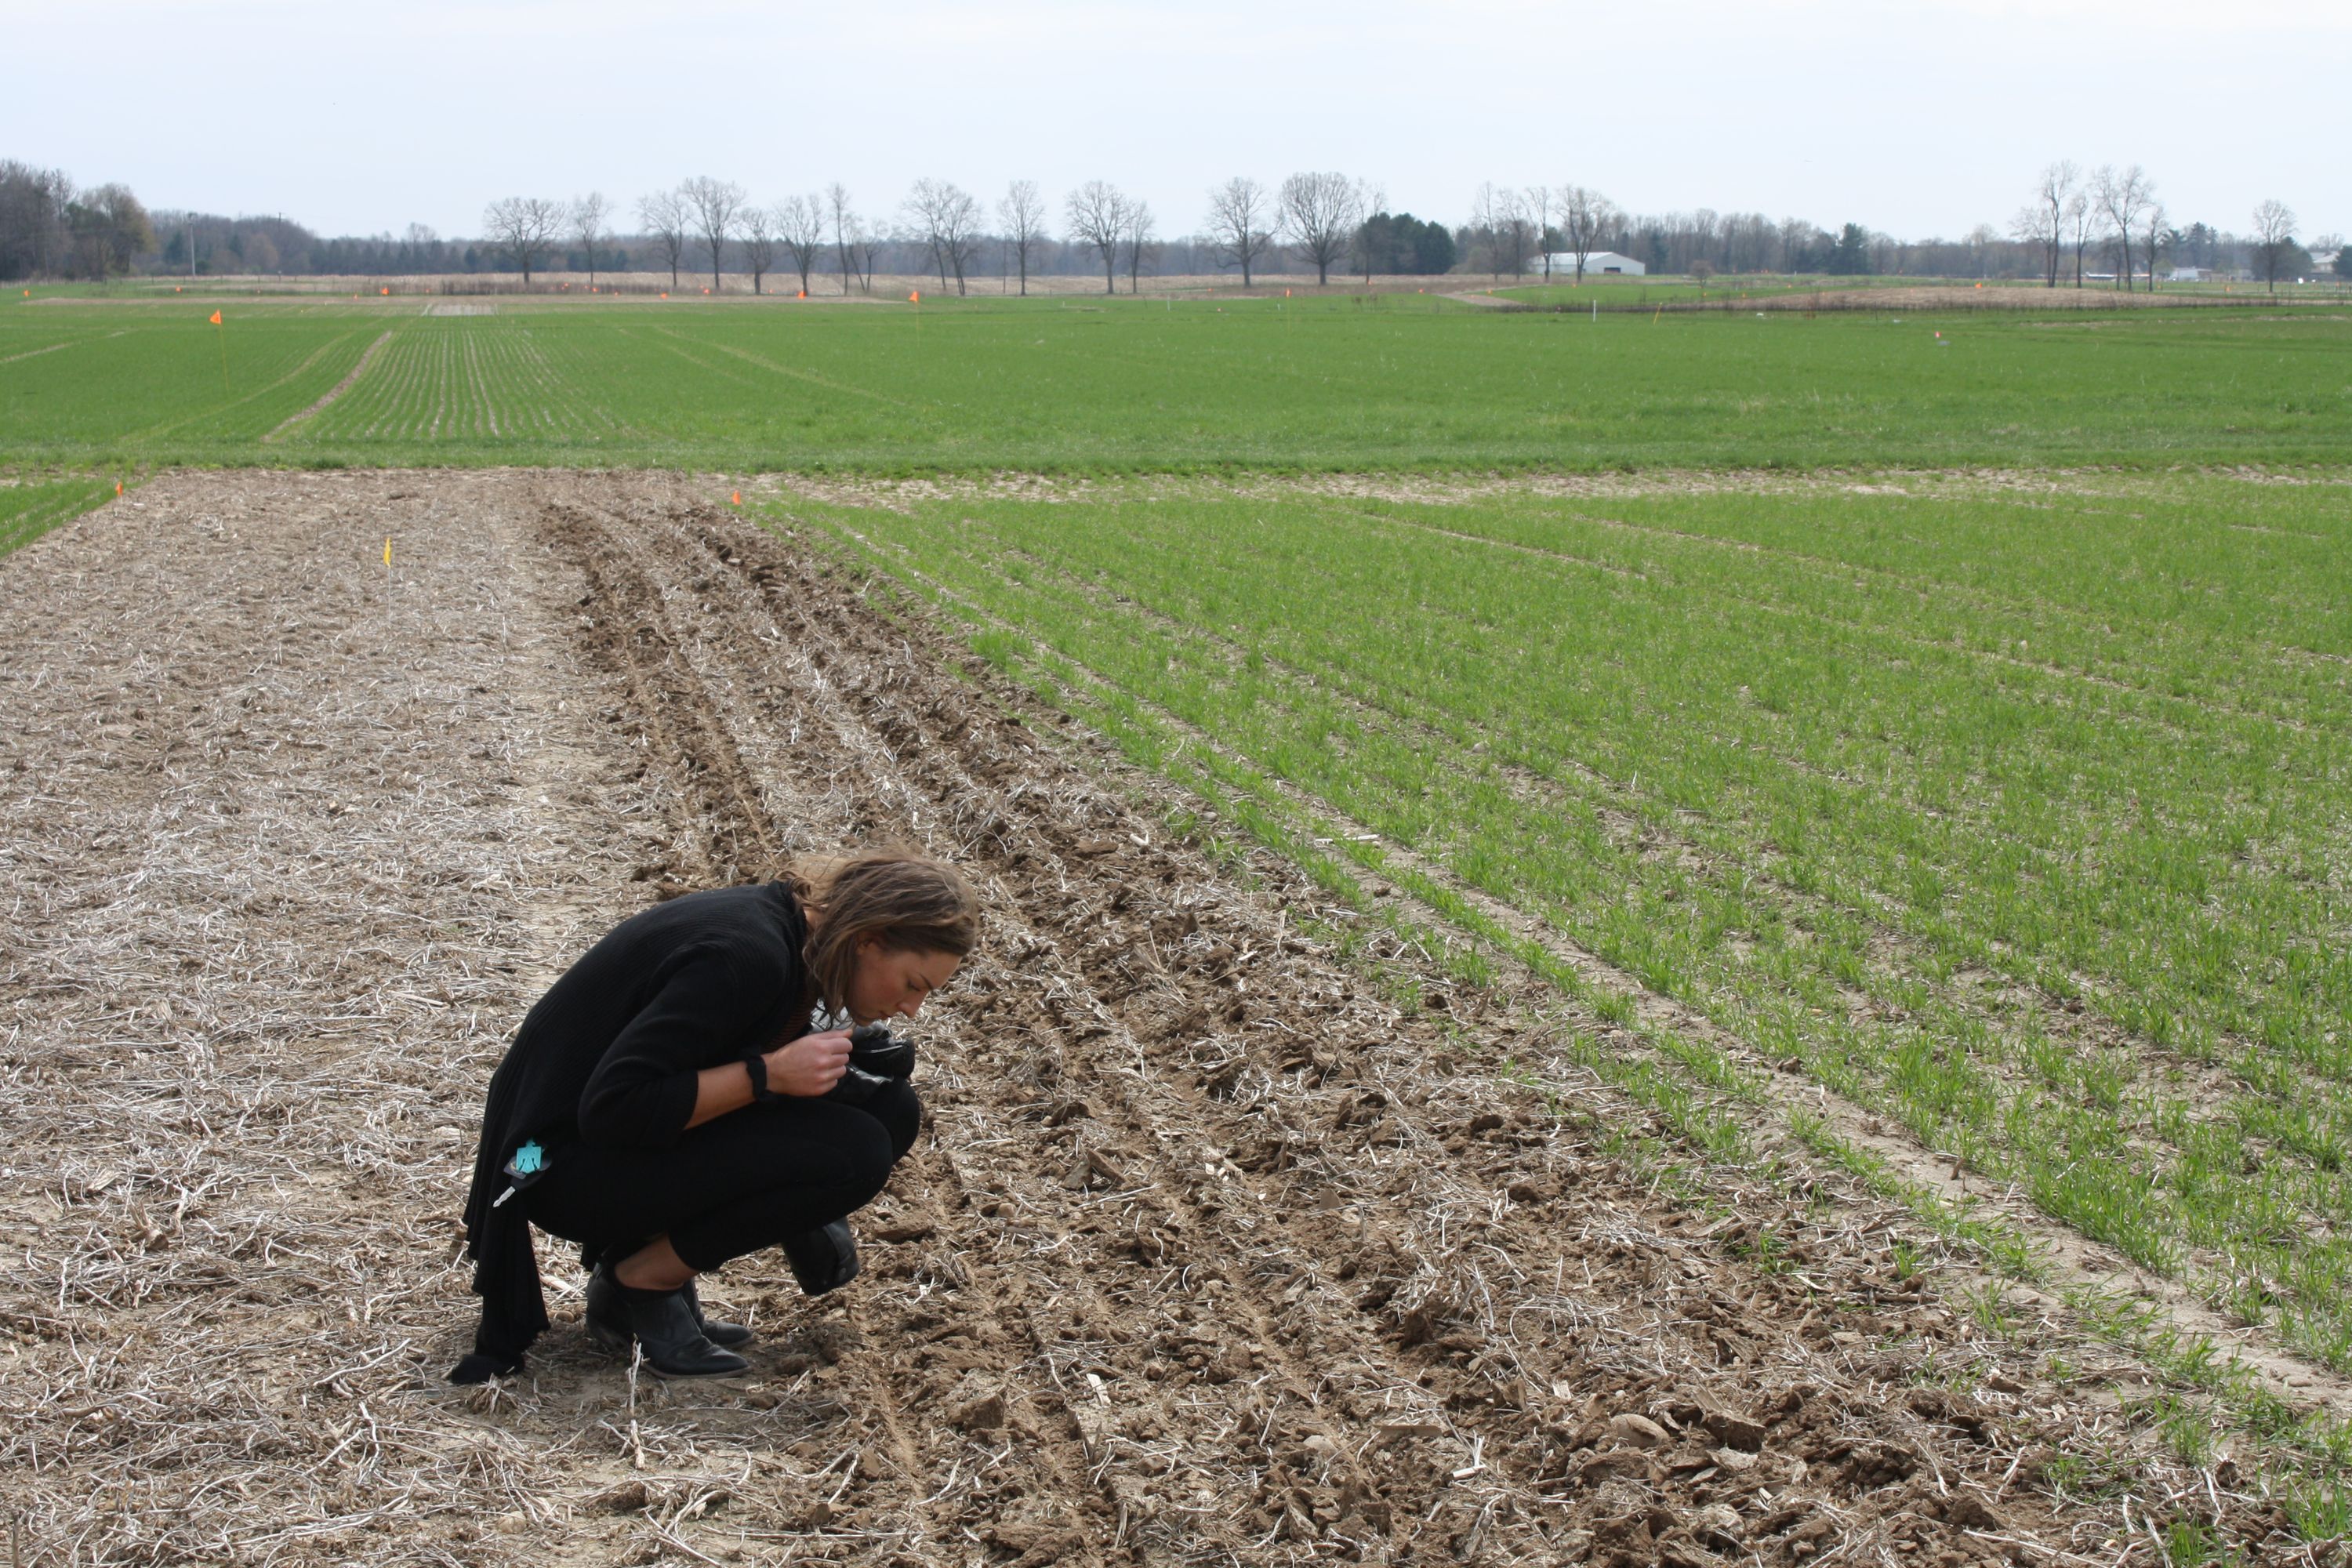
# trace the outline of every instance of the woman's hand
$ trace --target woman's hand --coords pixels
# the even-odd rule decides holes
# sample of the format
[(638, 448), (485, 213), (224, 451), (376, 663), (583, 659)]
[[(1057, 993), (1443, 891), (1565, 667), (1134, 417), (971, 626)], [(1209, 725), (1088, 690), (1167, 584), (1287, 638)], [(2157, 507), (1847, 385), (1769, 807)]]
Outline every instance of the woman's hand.
[(803, 1097), (819, 1097), (831, 1090), (844, 1075), (850, 1053), (850, 1030), (840, 1029), (808, 1035), (764, 1055), (768, 1084), (776, 1093)]

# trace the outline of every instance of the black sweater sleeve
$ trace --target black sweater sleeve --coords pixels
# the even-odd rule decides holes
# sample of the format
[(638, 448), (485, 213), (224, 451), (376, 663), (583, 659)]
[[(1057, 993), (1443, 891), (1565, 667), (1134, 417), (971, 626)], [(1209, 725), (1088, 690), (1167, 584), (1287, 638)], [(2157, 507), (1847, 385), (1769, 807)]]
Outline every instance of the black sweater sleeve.
[(724, 947), (701, 947), (682, 954), (656, 992), (619, 1033), (589, 1078), (580, 1100), (576, 1119), (582, 1137), (590, 1143), (650, 1149), (667, 1148), (686, 1131), (698, 1100), (698, 1072), (770, 1044), (752, 1037), (755, 1026), (774, 1009), (783, 977)]

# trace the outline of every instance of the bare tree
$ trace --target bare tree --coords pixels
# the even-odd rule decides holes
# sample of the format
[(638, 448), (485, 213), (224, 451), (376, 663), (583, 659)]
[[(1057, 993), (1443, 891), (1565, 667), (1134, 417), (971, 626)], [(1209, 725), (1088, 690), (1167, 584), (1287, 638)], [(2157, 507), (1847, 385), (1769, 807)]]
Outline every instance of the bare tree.
[(982, 237), (983, 211), (978, 199), (952, 184), (948, 184), (938, 224), (940, 245), (953, 275), (959, 297), (967, 294), (967, 275), (978, 258)]
[(772, 208), (747, 205), (738, 222), (741, 256), (745, 268), (751, 272), (756, 295), (763, 292), (762, 279), (773, 264), (778, 237), (777, 216)]
[(483, 221), (486, 235), (494, 248), (517, 265), (522, 273), (525, 289), (530, 287), (531, 274), (540, 258), (551, 249), (564, 223), (566, 215), (563, 204), (542, 198), (510, 197), (493, 202), (485, 210)]
[(662, 247), (666, 254), (674, 289), (678, 288), (680, 261), (686, 240), (688, 217), (687, 206), (677, 191), (658, 192), (641, 198), (637, 205), (640, 220)]
[(1209, 193), (1209, 240), (1216, 248), (1217, 263), (1242, 268), (1242, 287), (1249, 287), (1249, 275), (1260, 258), (1275, 248), (1275, 198), (1265, 186), (1242, 174), (1238, 174)]
[(1272, 196), (1257, 181), (1237, 175), (1210, 192), (1209, 233), (1220, 263), (1242, 268), (1244, 289), (1250, 288), (1255, 262), (1268, 253), (1275, 242), (1271, 226), (1275, 215)]
[(2255, 261), (2273, 294), (2294, 248), (2296, 219), (2292, 209), (2275, 199), (2266, 199), (2252, 211)]
[(1139, 292), (1139, 275), (1145, 259), (1156, 257), (1159, 247), (1155, 238), (1156, 222), (1147, 202), (1138, 198), (1128, 205), (1125, 236), (1131, 295)]
[(2063, 249), (2068, 205), (2074, 194), (2080, 173), (2073, 162), (2062, 160), (2043, 168), (2033, 198), (2017, 211), (2008, 225), (2009, 237), (2041, 252), (2046, 288), (2055, 289)]
[(1541, 275), (1547, 284), (1551, 275), (1552, 222), (1555, 194), (1551, 187), (1541, 184), (1526, 187), (1523, 199), (1536, 229), (1536, 243), (1541, 258)]
[(1499, 253), (1495, 242), (1496, 231), (1499, 221), (1497, 214), (1497, 193), (1491, 182), (1482, 182), (1474, 196), (1470, 216), (1470, 226), (1475, 245), (1483, 236), (1491, 277), (1498, 281), (1500, 275)]
[(912, 228), (932, 253), (944, 289), (951, 272), (960, 296), (967, 292), (966, 275), (980, 243), (981, 207), (973, 197), (950, 182), (919, 179), (905, 205)]
[(1385, 187), (1374, 181), (1360, 180), (1356, 184), (1355, 220), (1349, 240), (1363, 264), (1365, 282), (1368, 288), (1371, 283), (1375, 260), (1367, 228), (1368, 222), (1375, 216), (1384, 213), (1387, 205)]
[(849, 247), (849, 253), (857, 271), (858, 283), (862, 291), (871, 293), (877, 255), (888, 237), (879, 229), (853, 216), (854, 226)]
[(948, 183), (919, 178), (901, 209), (907, 238), (928, 248), (932, 255), (941, 288), (948, 284), (948, 263), (942, 244), (940, 220), (947, 199), (946, 192), (953, 188)]
[(998, 210), (1004, 227), (1006, 242), (1018, 266), (1020, 293), (1025, 298), (1027, 273), (1033, 254), (1045, 237), (1045, 210), (1038, 186), (1034, 181), (1023, 179), (1012, 181)]
[(1318, 288), (1327, 284), (1330, 266), (1341, 257), (1358, 224), (1359, 192), (1356, 184), (1341, 174), (1309, 172), (1291, 174), (1282, 184), (1279, 195), (1282, 229), (1286, 238), (1318, 266)]
[(774, 212), (775, 229), (799, 276), (802, 294), (808, 291), (814, 262), (824, 242), (824, 211), (818, 196), (812, 195), (804, 196), (795, 195), (777, 204)]
[(2068, 198), (2065, 209), (2065, 219), (2074, 264), (2074, 285), (2079, 290), (2084, 285), (2084, 258), (2094, 234), (2096, 218), (2096, 211), (2087, 191), (2078, 189)]
[(1571, 184), (1563, 187), (1557, 193), (1563, 233), (1574, 259), (1576, 284), (1580, 286), (1585, 274), (1588, 258), (1599, 246), (1601, 236), (1622, 220), (1612, 203), (1598, 192)]
[(574, 200), (570, 209), (571, 232), (583, 247), (593, 290), (595, 281), (597, 247), (610, 241), (609, 222), (611, 205), (601, 193), (592, 192)]
[(724, 248), (747, 202), (741, 186), (706, 175), (687, 180), (679, 190), (709, 257), (715, 294), (721, 288), (721, 268)]
[(1127, 197), (1107, 181), (1089, 180), (1070, 194), (1066, 202), (1066, 214), (1072, 237), (1096, 250), (1106, 268), (1106, 293), (1114, 293), (1118, 255), (1127, 232), (1129, 203)]
[(860, 220), (850, 204), (850, 195), (844, 184), (835, 181), (824, 192), (825, 213), (829, 222), (837, 259), (842, 294), (848, 295), (856, 271), (852, 247), (862, 231)]
[(2111, 165), (2103, 166), (2093, 179), (2093, 197), (2100, 212), (2113, 226), (2113, 239), (2119, 252), (2118, 277), (2120, 286), (2127, 292), (2131, 288), (2134, 232), (2144, 210), (2154, 200), (2154, 187), (2140, 166), (2137, 164), (2120, 173)]
[(2148, 291), (2152, 294), (2156, 290), (2158, 251), (2169, 221), (2168, 215), (2163, 202), (2152, 200), (2141, 218), (2144, 254), (2147, 258)]
[(1473, 227), (1486, 234), (1491, 276), (1498, 280), (1506, 267), (1517, 277), (1524, 272), (1529, 235), (1529, 222), (1519, 191), (1483, 182), (1474, 201)]

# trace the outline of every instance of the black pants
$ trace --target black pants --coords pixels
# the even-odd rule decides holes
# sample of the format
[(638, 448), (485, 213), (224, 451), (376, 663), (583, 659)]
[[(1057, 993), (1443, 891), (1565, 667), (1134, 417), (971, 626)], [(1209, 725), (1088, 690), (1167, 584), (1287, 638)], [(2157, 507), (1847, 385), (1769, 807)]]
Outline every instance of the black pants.
[(530, 1221), (551, 1234), (580, 1243), (588, 1260), (617, 1247), (613, 1260), (665, 1234), (683, 1262), (699, 1272), (844, 1217), (876, 1197), (916, 1137), (921, 1107), (911, 1087), (896, 1081), (857, 1108), (815, 1099), (786, 1098), (729, 1113), (688, 1131), (667, 1150), (649, 1151), (573, 1144), (554, 1152), (545, 1173), (523, 1194)]

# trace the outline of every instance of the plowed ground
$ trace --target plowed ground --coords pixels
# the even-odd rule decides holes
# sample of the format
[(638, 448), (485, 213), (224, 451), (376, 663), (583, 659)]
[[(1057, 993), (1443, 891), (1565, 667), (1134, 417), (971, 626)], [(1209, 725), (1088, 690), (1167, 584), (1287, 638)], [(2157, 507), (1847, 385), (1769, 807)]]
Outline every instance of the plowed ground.
[[(1415, 952), (1335, 946), (1340, 917), (1280, 863), (1226, 851), (1160, 790), (911, 621), (888, 619), (843, 571), (661, 477), (485, 474), (168, 477), (0, 565), (0, 794), (10, 942), (0, 963), (0, 1483), (26, 1563), (834, 1561), (897, 1563), (2157, 1561), (2156, 1531), (2194, 1522), (2286, 1561), (2284, 1519), (2121, 1444), (2115, 1368), (2024, 1323), (1999, 1330), (1892, 1258), (1902, 1219), (1827, 1179), (1805, 1194), (1704, 1165), (1601, 1085), (1540, 1096), (1506, 1068), (1550, 1061), (1541, 1011), (1510, 992), (1450, 995)], [(595, 1354), (578, 1328), (577, 1268), (545, 1251), (556, 1324), (520, 1378), (472, 1392), (442, 1384), (473, 1322), (455, 1229), (482, 1090), (508, 1031), (546, 981), (609, 923), (669, 892), (769, 874), (789, 855), (888, 837), (968, 865), (989, 899), (988, 945), (918, 1026), (929, 1126), (887, 1195), (858, 1219), (867, 1272), (837, 1298), (800, 1300), (780, 1259), (742, 1259), (704, 1290), (763, 1331), (748, 1380), (667, 1386)], [(1426, 1004), (1401, 1016), (1381, 982), (1420, 975)]]

